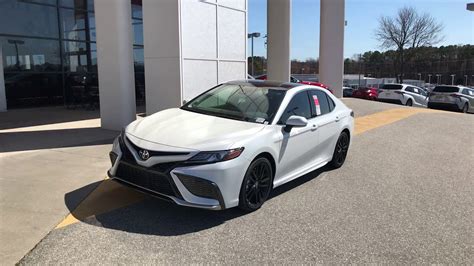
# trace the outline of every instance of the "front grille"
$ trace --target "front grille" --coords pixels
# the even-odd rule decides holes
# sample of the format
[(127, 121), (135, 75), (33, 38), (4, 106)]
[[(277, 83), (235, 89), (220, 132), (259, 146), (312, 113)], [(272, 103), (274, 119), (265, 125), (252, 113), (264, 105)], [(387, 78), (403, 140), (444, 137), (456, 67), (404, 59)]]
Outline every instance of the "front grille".
[(171, 196), (175, 196), (181, 198), (177, 191), (177, 189), (173, 189), (173, 185), (170, 180), (171, 177), (161, 173), (154, 171), (149, 170), (145, 168), (124, 162), (120, 162), (116, 172), (116, 176), (120, 179), (143, 188), (156, 192)]

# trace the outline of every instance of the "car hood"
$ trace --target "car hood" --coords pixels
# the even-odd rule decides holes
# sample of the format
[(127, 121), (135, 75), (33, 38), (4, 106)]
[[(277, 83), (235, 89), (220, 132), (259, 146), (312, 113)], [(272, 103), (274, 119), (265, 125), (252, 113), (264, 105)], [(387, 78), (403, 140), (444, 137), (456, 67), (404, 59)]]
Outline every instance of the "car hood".
[(236, 147), (231, 147), (235, 142), (254, 135), (265, 127), (265, 125), (254, 123), (223, 118), (191, 112), (177, 108), (172, 108), (156, 113), (143, 119), (132, 122), (126, 129), (127, 135), (132, 135), (134, 140), (138, 139), (141, 145), (147, 142), (163, 145), (169, 147), (174, 147), (184, 149), (201, 150), (222, 150)]

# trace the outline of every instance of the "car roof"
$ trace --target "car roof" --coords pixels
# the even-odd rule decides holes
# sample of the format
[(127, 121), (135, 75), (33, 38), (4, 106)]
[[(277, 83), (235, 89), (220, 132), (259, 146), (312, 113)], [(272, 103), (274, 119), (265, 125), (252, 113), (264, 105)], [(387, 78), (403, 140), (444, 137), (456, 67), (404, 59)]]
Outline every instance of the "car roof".
[(234, 81), (230, 81), (225, 83), (225, 84), (238, 85), (246, 86), (263, 87), (270, 87), (280, 89), (289, 90), (293, 88), (305, 86), (308, 86), (304, 84), (303, 84), (287, 82), (271, 81), (265, 80), (238, 80)]

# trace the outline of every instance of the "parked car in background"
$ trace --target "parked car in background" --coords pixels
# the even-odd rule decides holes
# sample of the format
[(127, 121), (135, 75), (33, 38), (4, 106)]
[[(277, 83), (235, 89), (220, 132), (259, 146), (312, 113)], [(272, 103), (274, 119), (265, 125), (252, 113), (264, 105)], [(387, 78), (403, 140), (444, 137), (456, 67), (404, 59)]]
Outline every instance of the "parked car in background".
[(179, 205), (214, 210), (220, 210), (237, 206), (246, 211), (256, 211), (268, 198), (273, 189), (328, 164), (333, 168), (339, 168), (344, 164), (350, 145), (354, 127), (354, 113), (341, 101), (323, 89), (301, 84), (248, 80), (229, 82), (219, 85), (196, 97), (180, 108), (167, 109), (133, 122), (114, 140), (110, 157), (112, 166), (107, 173), (113, 180), (158, 197), (170, 200)]
[[(332, 93), (334, 92), (326, 85), (322, 83), (313, 81), (303, 81), (296, 78), (292, 76), (290, 76), (290, 82), (294, 83), (298, 83), (308, 85), (317, 86), (326, 89)], [(255, 77), (255, 79), (262, 80), (267, 80), (267, 76), (268, 75), (265, 74)]]
[(353, 91), (352, 96), (353, 97), (360, 98), (370, 100), (377, 100), (378, 96), (378, 92), (376, 88), (368, 87), (361, 87)]
[(406, 84), (386, 84), (381, 88), (379, 89), (379, 93), (378, 100), (382, 101), (391, 102), (408, 106), (426, 106), (428, 101), (429, 94), (427, 90), (412, 85)]
[(428, 103), (428, 108), (441, 109), (448, 109), (458, 111), (465, 113), (470, 112), (474, 112), (474, 90), (463, 86), (457, 86), (441, 85), (435, 87), (430, 95)]
[(247, 80), (255, 80), (255, 79), (252, 75), (248, 74), (247, 75)]
[(343, 87), (343, 97), (352, 97), (353, 92), (353, 88), (349, 87)]

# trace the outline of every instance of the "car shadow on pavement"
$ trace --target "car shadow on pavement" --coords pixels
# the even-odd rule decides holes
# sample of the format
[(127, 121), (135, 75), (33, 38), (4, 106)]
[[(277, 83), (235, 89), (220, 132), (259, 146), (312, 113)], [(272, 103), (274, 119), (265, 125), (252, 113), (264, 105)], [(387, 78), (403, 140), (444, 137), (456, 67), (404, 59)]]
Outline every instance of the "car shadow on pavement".
[[(130, 193), (139, 193), (132, 189), (121, 185), (111, 180), (106, 180), (98, 185), (95, 183), (68, 193), (65, 196), (66, 205), (69, 209), (75, 218), (85, 223), (111, 229), (134, 233), (151, 235), (172, 236), (182, 235), (202, 231), (225, 223), (233, 219), (246, 215), (247, 213), (237, 208), (233, 208), (221, 211), (213, 211), (179, 206), (172, 203), (141, 194), (140, 199), (135, 201), (136, 195), (130, 196)], [(269, 200), (278, 196), (319, 177), (324, 172), (331, 170), (327, 167), (323, 167), (275, 189), (272, 193)], [(120, 196), (132, 198), (131, 204), (116, 208), (109, 211), (94, 213), (94, 206), (99, 205), (103, 205), (103, 202), (110, 201), (110, 197), (120, 197)], [(96, 191), (92, 192), (80, 205), (78, 209), (88, 209), (93, 211), (76, 211), (78, 194), (84, 195), (84, 190), (90, 190), (91, 186), (97, 187)], [(115, 186), (120, 186), (115, 189), (121, 190), (114, 195), (108, 192), (100, 193), (94, 193), (98, 190), (104, 190), (103, 187), (108, 185)], [(261, 208), (269, 208), (271, 204), (266, 204)], [(83, 206), (85, 201), (89, 206)]]

